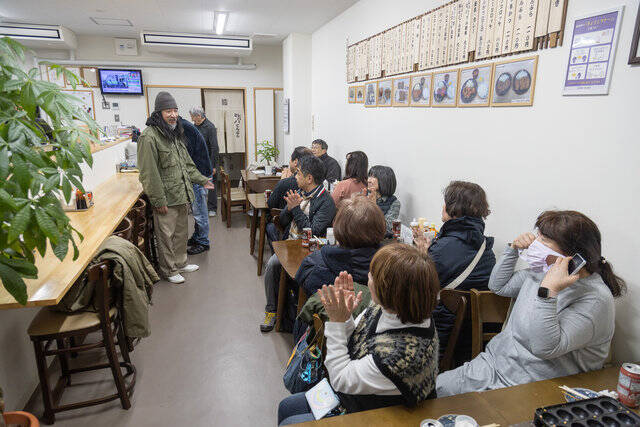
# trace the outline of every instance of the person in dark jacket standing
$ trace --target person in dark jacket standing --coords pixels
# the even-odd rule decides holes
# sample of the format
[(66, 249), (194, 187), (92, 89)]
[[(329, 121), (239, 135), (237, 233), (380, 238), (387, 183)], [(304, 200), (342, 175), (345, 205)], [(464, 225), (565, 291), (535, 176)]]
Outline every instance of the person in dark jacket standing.
[(327, 151), (328, 147), (327, 143), (321, 139), (317, 139), (312, 142), (312, 148), (313, 153), (316, 157), (320, 158), (325, 166), (326, 170), (326, 179), (330, 184), (337, 181), (341, 181), (341, 168), (338, 162), (333, 158), (327, 155)]
[[(322, 184), (325, 177), (325, 169), (321, 160), (312, 156), (306, 156), (301, 159), (298, 172), (295, 174), (300, 192), (289, 191), (285, 198), (287, 205), (279, 216), (280, 224), (285, 228), (284, 239), (294, 240), (301, 238), (304, 228), (311, 228), (313, 236), (325, 236), (327, 228), (331, 225), (334, 218), (336, 209), (333, 200)], [(267, 332), (273, 329), (275, 322), (281, 264), (275, 253), (268, 261), (265, 271), (265, 291), (266, 297), (265, 318), (260, 326), (261, 332)]]
[[(194, 183), (193, 188), (195, 199), (192, 205), (192, 210), (195, 222), (194, 231), (187, 243), (188, 245), (187, 254), (194, 255), (209, 250), (210, 246), (209, 235), (209, 220), (207, 214), (207, 191), (201, 185)], [(204, 139), (202, 135), (196, 127), (188, 121), (179, 116), (179, 121), (184, 129), (187, 150), (199, 172), (205, 176), (211, 177), (212, 173), (212, 169), (207, 147)]]
[[(213, 123), (206, 118), (204, 109), (198, 106), (191, 109), (190, 110), (191, 119), (203, 136), (209, 151), (209, 156), (211, 163), (213, 178), (215, 179), (219, 163), (219, 148), (217, 136), (217, 130)], [(216, 216), (217, 208), (217, 193), (216, 189), (209, 190), (207, 201), (208, 211), (209, 216), (212, 217)]]
[[(419, 249), (428, 251), (429, 256), (435, 263), (442, 289), (461, 275), (472, 262), (484, 242), (486, 242), (484, 252), (472, 272), (456, 289), (466, 291), (473, 289), (488, 290), (488, 282), (496, 260), (493, 250), (494, 237), (484, 237), (485, 219), (490, 213), (485, 191), (478, 184), (454, 180), (444, 189), (444, 205), (442, 211), (442, 219), (444, 223), (437, 238), (431, 243), (423, 236), (418, 236), (416, 240)], [(438, 304), (433, 314), (440, 341), (440, 355), (444, 354), (456, 316), (448, 310), (442, 304)], [(464, 344), (470, 337), (470, 329), (465, 327), (460, 338)]]

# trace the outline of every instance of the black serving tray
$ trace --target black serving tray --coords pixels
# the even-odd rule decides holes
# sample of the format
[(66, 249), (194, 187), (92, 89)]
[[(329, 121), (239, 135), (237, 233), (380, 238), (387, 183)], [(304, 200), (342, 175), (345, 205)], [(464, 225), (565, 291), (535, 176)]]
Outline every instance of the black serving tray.
[(607, 396), (601, 396), (595, 398), (582, 400), (540, 408), (536, 409), (533, 422), (535, 426), (599, 427), (617, 427), (640, 426), (640, 417), (625, 406), (616, 400)]

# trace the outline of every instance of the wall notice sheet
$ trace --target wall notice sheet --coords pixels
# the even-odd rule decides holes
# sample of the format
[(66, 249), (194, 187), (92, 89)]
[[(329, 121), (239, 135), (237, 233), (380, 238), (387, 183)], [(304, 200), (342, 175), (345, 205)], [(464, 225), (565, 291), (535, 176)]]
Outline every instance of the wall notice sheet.
[(517, 0), (507, 0), (506, 4), (504, 29), (502, 43), (502, 54), (507, 54), (512, 52), (512, 41), (515, 19), (515, 11)]
[(420, 41), (419, 52), (419, 69), (422, 70), (429, 68), (429, 51), (431, 47), (431, 21), (432, 13), (429, 13), (422, 16), (421, 21)]
[(449, 35), (450, 15), (450, 5), (444, 7), (443, 12), (443, 21), (441, 39), (442, 47), (441, 52), (440, 63), (442, 66), (447, 65), (447, 52)]
[(614, 61), (619, 32), (624, 6), (607, 10), (598, 14), (577, 19), (574, 23), (573, 35), (567, 68), (563, 95), (597, 95), (608, 94), (612, 69)]
[(505, 18), (505, 12), (506, 8), (507, 0), (496, 0), (494, 32), (493, 41), (492, 51), (491, 56), (497, 56), (501, 55), (502, 51), (502, 38), (504, 34)]
[(469, 45), (468, 52), (476, 52), (476, 41), (478, 30), (479, 11), (480, 5), (480, 0), (471, 0), (471, 7), (470, 26), (469, 41)]
[(431, 35), (429, 55), (428, 66), (427, 68), (433, 68), (437, 66), (437, 59), (438, 37), (438, 29), (439, 31), (438, 23), (439, 11), (431, 12), (431, 29), (432, 27)]
[(420, 16), (412, 21), (413, 23), (413, 45), (412, 47), (413, 51), (412, 66), (410, 71), (413, 71), (413, 64), (420, 64), (420, 53), (421, 31), (422, 20), (421, 20)]
[(466, 62), (468, 58), (469, 46), (470, 21), (471, 15), (472, 0), (461, 0), (460, 2), (462, 9), (460, 32), (457, 36), (456, 44), (457, 56), (457, 62)]
[(548, 28), (549, 14), (552, 0), (539, 0), (538, 7), (538, 11), (536, 24), (535, 29), (535, 37), (542, 37), (548, 35)]
[(447, 65), (455, 64), (457, 59), (456, 52), (456, 33), (458, 18), (458, 3), (454, 3), (449, 6), (449, 25), (447, 41)]
[(475, 58), (480, 59), (485, 57), (484, 55), (486, 48), (486, 31), (488, 15), (489, 0), (480, 0), (479, 6), (478, 21), (477, 35), (476, 42), (476, 54)]
[(514, 27), (512, 46), (512, 52), (516, 52), (529, 50), (533, 49), (534, 33), (537, 14), (538, 0), (517, 0), (516, 7), (516, 15)]

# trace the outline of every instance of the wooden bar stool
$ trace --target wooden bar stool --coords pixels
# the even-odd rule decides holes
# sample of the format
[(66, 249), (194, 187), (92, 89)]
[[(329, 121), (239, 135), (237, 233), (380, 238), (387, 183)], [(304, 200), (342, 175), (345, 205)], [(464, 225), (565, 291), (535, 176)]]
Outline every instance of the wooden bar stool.
[(135, 245), (136, 243), (132, 241), (133, 231), (133, 222), (128, 218), (126, 216), (116, 228), (112, 234), (122, 238), (131, 242)]
[(231, 219), (232, 207), (239, 206), (237, 207), (242, 207), (242, 212), (246, 213), (248, 204), (245, 191), (241, 188), (231, 188), (231, 182), (228, 174), (223, 170), (221, 170), (221, 179), (222, 183), (221, 190), (221, 206), (222, 220), (227, 222), (227, 228), (231, 228)]
[[(124, 409), (131, 408), (130, 398), (135, 385), (136, 371), (130, 359), (120, 311), (111, 302), (109, 280), (111, 270), (109, 262), (101, 262), (90, 267), (88, 271), (88, 279), (94, 286), (94, 304), (98, 312), (81, 312), (73, 314), (58, 312), (45, 308), (40, 310), (29, 326), (28, 333), (33, 343), (45, 411), (43, 418), (49, 424), (55, 423), (55, 413), (96, 405), (119, 399)], [(116, 385), (117, 393), (95, 399), (63, 405), (58, 405), (65, 388), (71, 384), (71, 374), (110, 368)], [(105, 347), (109, 362), (78, 368), (70, 368), (68, 354)], [(47, 373), (47, 356), (58, 356), (62, 373), (53, 390), (50, 389)], [(96, 331), (102, 331), (102, 338), (99, 342), (79, 345), (67, 344), (68, 339), (80, 337)], [(119, 361), (115, 345), (119, 346), (123, 361)], [(126, 368), (127, 374), (123, 376), (122, 367)], [(125, 377), (131, 377), (128, 385), (125, 381)], [(56, 344), (56, 349), (51, 348), (54, 340)]]
[(158, 270), (158, 261), (155, 235), (154, 232), (153, 208), (147, 195), (143, 194), (140, 199), (146, 203), (145, 210), (145, 219), (144, 240), (145, 248), (144, 252), (148, 259), (154, 266)]

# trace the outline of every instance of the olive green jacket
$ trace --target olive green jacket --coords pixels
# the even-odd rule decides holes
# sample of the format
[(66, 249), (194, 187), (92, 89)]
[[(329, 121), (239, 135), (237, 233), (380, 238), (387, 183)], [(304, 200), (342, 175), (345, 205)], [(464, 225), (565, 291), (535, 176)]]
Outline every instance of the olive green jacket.
[(199, 173), (195, 165), (189, 155), (183, 142), (177, 139), (169, 140), (154, 126), (148, 126), (139, 137), (137, 151), (137, 160), (140, 173), (139, 178), (144, 190), (154, 207), (175, 206), (193, 202), (194, 198), (192, 183), (203, 185), (207, 182), (208, 178)]

